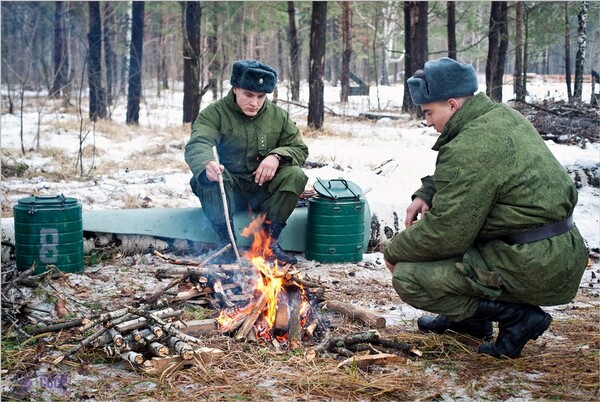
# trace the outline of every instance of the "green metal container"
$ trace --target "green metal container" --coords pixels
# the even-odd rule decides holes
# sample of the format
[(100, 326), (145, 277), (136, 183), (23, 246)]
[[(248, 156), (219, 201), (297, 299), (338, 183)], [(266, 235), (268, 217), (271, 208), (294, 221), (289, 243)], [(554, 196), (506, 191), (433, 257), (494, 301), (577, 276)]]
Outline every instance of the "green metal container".
[(322, 262), (361, 262), (365, 249), (365, 218), (366, 202), (362, 196), (362, 190), (355, 184), (344, 179), (324, 180), (318, 179), (313, 187), (319, 195), (310, 199), (308, 205), (305, 255), (307, 259)]
[(81, 204), (74, 198), (69, 198), (61, 196), (34, 196), (23, 198), (13, 207), (15, 232), (15, 247), (17, 268), (22, 271), (29, 269), (33, 264), (37, 263), (35, 274), (44, 273), (48, 265), (53, 265), (63, 272), (77, 273), (83, 271), (83, 232)]

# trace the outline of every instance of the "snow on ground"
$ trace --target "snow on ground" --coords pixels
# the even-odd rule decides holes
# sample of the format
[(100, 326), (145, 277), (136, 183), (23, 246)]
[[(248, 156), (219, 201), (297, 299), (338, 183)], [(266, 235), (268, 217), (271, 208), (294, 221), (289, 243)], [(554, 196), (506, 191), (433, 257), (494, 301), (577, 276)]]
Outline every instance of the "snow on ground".
[[(93, 159), (87, 153), (84, 157), (84, 166), (95, 165), (90, 179), (60, 179), (61, 171), (75, 172), (80, 133), (77, 114), (69, 114), (49, 103), (42, 115), (40, 130), (40, 151), (35, 151), (38, 115), (35, 107), (26, 108), (23, 118), (23, 142), (27, 151), (25, 155), (21, 155), (20, 115), (2, 114), (0, 142), (2, 150), (2, 168), (25, 163), (29, 168), (23, 177), (3, 178), (0, 188), (3, 218), (9, 217), (18, 199), (31, 195), (63, 195), (79, 199), (84, 210), (149, 207), (162, 208), (196, 207), (200, 204), (189, 188), (189, 174), (183, 158), (183, 148), (189, 136), (189, 128), (181, 125), (181, 90), (162, 91), (160, 98), (146, 94), (140, 111), (140, 127), (129, 127), (122, 123), (125, 119), (125, 106), (122, 98), (111, 111), (112, 123), (99, 123), (94, 127), (85, 127), (84, 147), (96, 146), (96, 153)], [(365, 193), (370, 208), (382, 225), (401, 230), (405, 211), (413, 191), (419, 187), (421, 177), (432, 173), (437, 153), (431, 150), (438, 136), (434, 130), (400, 113), (402, 87), (372, 87), (370, 96), (351, 97), (347, 105), (339, 104), (339, 88), (325, 87), (326, 108), (346, 117), (326, 115), (324, 134), (308, 134), (305, 139), (310, 149), (309, 161), (321, 163), (326, 166), (305, 170), (311, 184), (318, 179), (344, 178), (358, 184)], [(596, 250), (600, 249), (600, 189), (585, 184), (579, 191), (579, 202), (575, 212), (575, 220), (589, 247)], [(570, 170), (595, 168), (600, 173), (600, 146), (597, 142), (583, 149), (573, 146), (560, 145), (548, 140), (548, 145), (559, 161)], [(559, 99), (564, 96), (564, 84), (553, 85), (536, 81), (529, 87), (534, 98), (548, 96)], [(307, 109), (285, 102), (287, 94), (283, 85), (279, 90), (280, 105), (288, 110), (300, 127), (305, 126)], [(378, 105), (386, 112), (398, 116), (398, 121), (387, 118), (373, 121), (356, 118), (360, 113), (376, 109)], [(68, 163), (58, 164), (51, 149), (58, 149), (65, 153)], [(11, 220), (3, 219), (3, 232), (10, 231)], [(306, 84), (301, 93), (305, 105), (309, 96)], [(381, 234), (379, 239), (383, 244), (390, 239)], [(509, 99), (511, 87), (506, 87), (504, 93)], [(377, 253), (364, 259), (381, 258)], [(589, 95), (590, 88), (586, 87), (584, 97)], [(35, 104), (35, 99), (30, 99), (29, 104)]]

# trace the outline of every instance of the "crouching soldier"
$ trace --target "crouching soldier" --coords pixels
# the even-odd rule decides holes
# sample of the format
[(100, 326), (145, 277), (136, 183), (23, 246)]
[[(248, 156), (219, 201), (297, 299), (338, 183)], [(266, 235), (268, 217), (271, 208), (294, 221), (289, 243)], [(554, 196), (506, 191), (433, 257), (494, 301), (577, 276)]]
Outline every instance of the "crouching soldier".
[(421, 330), (442, 333), (449, 329), (484, 339), (493, 335), (492, 322), (498, 322), (499, 331), (495, 341), (482, 344), (478, 352), (493, 356), (513, 358), (519, 355), (527, 342), (536, 339), (549, 328), (553, 318), (539, 307), (569, 303), (575, 296), (587, 263), (588, 251), (578, 230), (573, 223), (572, 213), (577, 203), (577, 192), (571, 178), (550, 151), (533, 126), (518, 112), (502, 104), (493, 103), (484, 93), (475, 93), (478, 89), (477, 77), (472, 66), (447, 58), (429, 61), (407, 81), (413, 102), (422, 108), (428, 125), (441, 133), (433, 148), (438, 153), (434, 174), (422, 179), (422, 186), (414, 195), (405, 217), (406, 229), (393, 238), (384, 251), (386, 264), (392, 273), (394, 288), (403, 301), (417, 308), (438, 314), (419, 318), (418, 325)]

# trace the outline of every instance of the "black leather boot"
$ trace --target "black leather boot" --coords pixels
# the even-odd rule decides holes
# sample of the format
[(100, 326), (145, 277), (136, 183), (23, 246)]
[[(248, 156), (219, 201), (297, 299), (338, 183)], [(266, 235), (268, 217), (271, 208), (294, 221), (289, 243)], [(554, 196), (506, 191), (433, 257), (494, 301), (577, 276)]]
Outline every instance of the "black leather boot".
[(478, 319), (492, 320), (498, 322), (499, 333), (495, 341), (482, 344), (479, 348), (479, 353), (483, 353), (499, 358), (514, 358), (519, 356), (526, 343), (530, 340), (535, 340), (548, 329), (552, 321), (550, 314), (546, 313), (539, 307), (530, 305), (484, 300), (481, 303), (473, 318)]
[(267, 234), (271, 237), (271, 241), (270, 248), (273, 254), (274, 259), (277, 259), (279, 262), (291, 264), (297, 264), (297, 259), (292, 255), (287, 253), (282, 249), (277, 240), (281, 232), (286, 225), (286, 223), (280, 222), (263, 223), (263, 227)]
[[(232, 243), (228, 232), (226, 223), (221, 223), (223, 224), (213, 225), (213, 228), (217, 234), (219, 238), (217, 245), (217, 252), (227, 245)], [(211, 264), (230, 264), (236, 262), (237, 258), (234, 250), (232, 245), (226, 252), (216, 257), (209, 262)], [(231, 223), (232, 232), (233, 230), (233, 223)], [(234, 234), (235, 239), (235, 231)]]
[(469, 335), (476, 338), (485, 339), (490, 338), (493, 334), (493, 329), (492, 322), (487, 320), (481, 320), (467, 319), (460, 321), (453, 321), (443, 315), (439, 315), (435, 317), (431, 316), (422, 316), (417, 321), (418, 327), (421, 331), (441, 334), (448, 330)]

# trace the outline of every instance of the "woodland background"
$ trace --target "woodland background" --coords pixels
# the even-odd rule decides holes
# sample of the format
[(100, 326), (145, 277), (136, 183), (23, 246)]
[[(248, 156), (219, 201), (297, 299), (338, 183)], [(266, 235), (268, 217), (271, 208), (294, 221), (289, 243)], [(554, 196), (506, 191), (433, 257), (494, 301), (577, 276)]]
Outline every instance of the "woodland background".
[[(182, 124), (194, 121), (205, 95), (217, 99), (224, 95), (223, 82), (228, 80), (231, 64), (238, 59), (257, 59), (273, 66), (279, 71), (280, 85), (286, 85), (289, 98), (280, 101), (298, 102), (300, 83), (308, 80), (310, 88), (308, 127), (320, 129), (324, 122), (323, 81), (341, 87), (340, 102), (347, 102), (348, 96), (363, 94), (370, 85), (383, 86), (400, 84), (429, 59), (446, 56), (472, 63), (478, 72), (486, 77), (486, 91), (493, 99), (502, 101), (502, 85), (512, 81), (515, 99), (523, 101), (527, 95), (528, 77), (535, 74), (566, 83), (570, 102), (597, 101), (582, 99), (582, 83), (591, 81), (600, 57), (598, 50), (600, 11), (600, 2), (497, 1), (489, 2), (398, 1), (374, 2), (281, 2), (259, 1), (237, 2), (210, 1), (114, 2), (23, 2), (3, 1), (1, 5), (2, 21), (2, 113), (22, 113), (25, 96), (34, 97), (40, 116), (48, 103), (48, 98), (62, 98), (65, 107), (76, 107), (82, 119), (82, 137), (86, 129), (83, 125), (101, 119), (109, 119), (116, 105), (127, 102), (127, 124), (138, 124), (140, 104), (149, 93), (160, 96), (163, 90), (183, 85)], [(404, 85), (403, 112), (418, 113)], [(385, 108), (379, 104), (372, 109)]]

